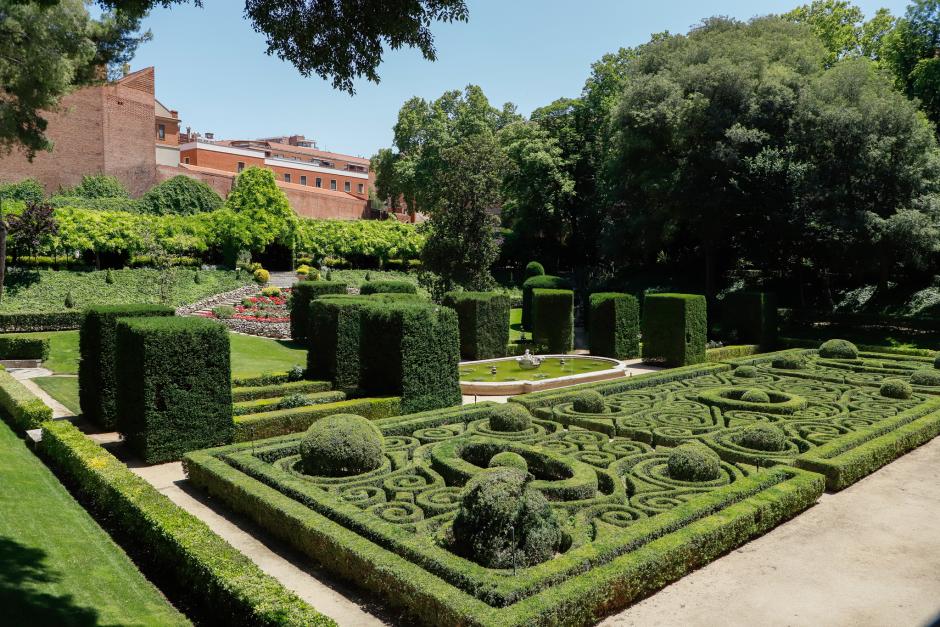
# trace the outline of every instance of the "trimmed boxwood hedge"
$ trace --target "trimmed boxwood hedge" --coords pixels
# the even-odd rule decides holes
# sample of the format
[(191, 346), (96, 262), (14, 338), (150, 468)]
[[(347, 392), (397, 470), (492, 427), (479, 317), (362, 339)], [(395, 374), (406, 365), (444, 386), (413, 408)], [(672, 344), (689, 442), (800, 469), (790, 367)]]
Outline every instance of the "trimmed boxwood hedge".
[(609, 292), (590, 294), (588, 324), (590, 353), (594, 355), (620, 359), (631, 359), (639, 356), (639, 304), (636, 298), (630, 294)]
[(322, 391), (324, 392), (300, 393), (291, 393), (283, 396), (273, 397), (244, 401), (235, 401), (233, 404), (233, 414), (236, 416), (274, 410), (279, 408), (278, 406), (285, 398), (289, 398), (293, 396), (300, 396), (304, 398), (307, 405), (314, 405), (324, 403), (329, 403), (346, 400), (346, 394), (341, 391)]
[(385, 293), (417, 294), (417, 286), (413, 283), (407, 281), (391, 280), (378, 280), (376, 281), (369, 281), (362, 284), (360, 291), (360, 295), (367, 295)]
[(279, 397), (294, 393), (312, 393), (325, 392), (331, 390), (331, 384), (326, 381), (311, 381), (303, 380), (257, 386), (233, 387), (232, 392), (232, 402), (238, 402)]
[(746, 291), (727, 294), (722, 301), (721, 314), (724, 330), (737, 332), (736, 342), (743, 344), (757, 344), (767, 351), (776, 345), (778, 333), (777, 299), (774, 293), (755, 291)]
[(335, 625), (335, 621), (320, 613), (259, 568), (255, 563), (216, 534), (203, 522), (176, 505), (67, 421), (45, 422), (39, 452), (82, 502), (94, 512), (96, 520), (109, 530), (147, 574), (172, 599), (206, 624), (252, 627), (298, 627)]
[(120, 318), (117, 325), (117, 406), (120, 432), (124, 434), (131, 449), (148, 464), (177, 460), (188, 451), (230, 442), (233, 433), (230, 355), (228, 330), (216, 321), (192, 317), (153, 317), (149, 318)]
[(464, 359), (477, 360), (501, 357), (505, 356), (509, 338), (510, 299), (504, 294), (493, 292), (451, 292), (444, 295), (443, 304), (455, 310), (458, 318), (460, 342), (460, 354)]
[(302, 342), (306, 340), (310, 333), (310, 302), (324, 295), (346, 294), (347, 290), (347, 284), (339, 282), (325, 281), (301, 281), (294, 284), (291, 291), (290, 304), (290, 326), (291, 336), (294, 341)]
[(79, 333), (79, 346), (80, 356), (78, 374), (80, 407), (85, 418), (103, 429), (112, 430), (117, 426), (117, 399), (116, 328), (118, 318), (174, 316), (174, 310), (166, 305), (121, 305), (93, 306), (86, 309)]
[(557, 354), (565, 354), (573, 350), (574, 332), (574, 296), (572, 290), (548, 289), (535, 289), (532, 293), (532, 333), (535, 344), (546, 349), (548, 353)]
[(668, 366), (681, 366), (701, 363), (705, 361), (705, 351), (707, 328), (706, 300), (704, 296), (687, 294), (658, 293), (645, 295), (642, 327), (643, 357), (645, 361), (661, 362)]
[(309, 344), (307, 366), (307, 373), (311, 378), (331, 381), (337, 389), (346, 390), (358, 388), (361, 377), (360, 347), (361, 337), (360, 311), (376, 302), (367, 297), (355, 296), (320, 297), (310, 304), (311, 325), (318, 330), (308, 338)]
[(0, 335), (0, 359), (9, 360), (44, 360), (48, 359), (50, 347), (50, 343), (48, 338), (40, 338), (17, 335)]
[(75, 310), (55, 312), (0, 312), (0, 332), (4, 333), (17, 332), (29, 332), (71, 330), (78, 329), (82, 322), (84, 312)]
[(534, 289), (571, 289), (571, 283), (566, 279), (552, 275), (539, 275), (528, 278), (523, 284), (522, 291), (522, 328), (525, 330), (532, 330), (532, 293)]
[(0, 410), (15, 429), (21, 432), (31, 429), (38, 428), (43, 421), (52, 419), (52, 410), (20, 382), (0, 366)]
[(354, 399), (311, 405), (297, 408), (259, 412), (235, 417), (234, 442), (249, 441), (304, 431), (312, 424), (321, 418), (338, 413), (355, 414), (374, 420), (400, 415), (400, 399), (396, 397)]

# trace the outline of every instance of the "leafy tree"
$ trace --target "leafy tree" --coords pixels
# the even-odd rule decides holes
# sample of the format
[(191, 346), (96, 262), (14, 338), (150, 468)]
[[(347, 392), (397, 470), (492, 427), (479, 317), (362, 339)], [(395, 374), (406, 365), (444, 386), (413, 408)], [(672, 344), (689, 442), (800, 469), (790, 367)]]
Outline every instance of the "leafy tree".
[(40, 246), (49, 241), (58, 231), (58, 226), (54, 218), (54, 210), (49, 204), (29, 202), (21, 212), (10, 216), (8, 220), (8, 228), (17, 246), (25, 248), (29, 255), (35, 255)]
[(884, 39), (884, 58), (896, 75), (899, 87), (910, 97), (919, 99), (925, 112), (934, 124), (940, 126), (940, 0), (915, 0), (908, 7), (904, 17), (899, 20), (895, 29)]
[(784, 17), (796, 23), (808, 24), (815, 35), (822, 41), (827, 51), (826, 64), (830, 66), (842, 58), (859, 54), (860, 50), (864, 15), (861, 9), (846, 0), (815, 0), (809, 4), (800, 6), (785, 14)]
[(142, 212), (162, 215), (169, 214), (187, 215), (214, 211), (223, 205), (222, 198), (210, 187), (204, 182), (182, 175), (177, 175), (152, 187), (140, 200), (140, 204)]
[(29, 178), (15, 183), (0, 184), (0, 202), (5, 200), (10, 201), (20, 201), (24, 203), (40, 203), (44, 201), (45, 193), (42, 185), (33, 179)]
[(222, 209), (215, 213), (216, 227), (229, 257), (233, 260), (236, 252), (243, 249), (255, 252), (260, 252), (275, 242), (288, 247), (293, 247), (298, 221), (284, 193), (277, 187), (273, 171), (258, 167), (248, 167), (238, 175)]
[(72, 188), (62, 190), (59, 195), (64, 196), (71, 196), (89, 199), (110, 198), (129, 198), (129, 192), (122, 182), (113, 176), (100, 174), (98, 175), (90, 175), (83, 176), (80, 184)]

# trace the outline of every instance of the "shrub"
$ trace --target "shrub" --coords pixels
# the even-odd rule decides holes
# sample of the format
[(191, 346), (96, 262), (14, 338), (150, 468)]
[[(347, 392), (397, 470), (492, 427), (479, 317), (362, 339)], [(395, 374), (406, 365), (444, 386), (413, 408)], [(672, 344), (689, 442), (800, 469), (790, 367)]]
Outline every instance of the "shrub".
[(7, 201), (19, 201), (27, 204), (32, 203), (38, 204), (44, 202), (45, 198), (45, 192), (43, 186), (37, 181), (31, 178), (27, 178), (14, 183), (6, 183), (0, 184), (0, 198)]
[(73, 309), (75, 306), (75, 299), (72, 291), (70, 289), (66, 295), (64, 302), (64, 307), (67, 309)]
[(528, 465), (524, 457), (516, 453), (509, 451), (506, 451), (495, 454), (490, 460), (488, 464), (488, 468), (506, 467), (519, 469), (524, 472), (528, 472)]
[(223, 305), (212, 308), (212, 312), (217, 318), (225, 320), (226, 319), (230, 319), (234, 316), (236, 312), (235, 308), (229, 305)]
[(443, 296), (443, 305), (455, 310), (457, 314), (460, 340), (460, 354), (464, 359), (473, 360), (487, 359), (505, 356), (509, 338), (510, 301), (506, 295), (493, 292), (450, 292)]
[(305, 378), (305, 371), (303, 367), (299, 365), (295, 365), (288, 371), (287, 376), (288, 381), (293, 382), (300, 381)]
[(83, 176), (81, 182), (74, 188), (61, 190), (59, 195), (68, 196), (75, 196), (85, 198), (129, 198), (130, 194), (122, 182), (114, 176), (100, 174), (96, 175), (89, 175)]
[(48, 359), (50, 347), (49, 338), (41, 338), (25, 336), (11, 335), (0, 335), (0, 359), (11, 360), (24, 360), (29, 359), (44, 360)]
[(698, 444), (686, 444), (673, 449), (669, 454), (667, 461), (667, 466), (670, 477), (679, 481), (700, 482), (705, 482), (717, 479), (721, 471), (720, 459), (714, 451)]
[(263, 296), (268, 297), (276, 297), (281, 295), (281, 288), (274, 286), (264, 287), (261, 292)]
[(627, 359), (639, 356), (639, 307), (637, 299), (630, 294), (603, 292), (590, 294), (588, 327), (589, 331), (589, 346), (591, 354), (619, 359)]
[(262, 268), (259, 268), (253, 271), (253, 280), (260, 285), (263, 285), (267, 284), (270, 278), (270, 275), (268, 271)]
[(796, 370), (806, 368), (806, 362), (805, 358), (802, 354), (794, 353), (782, 355), (773, 359), (771, 363), (773, 368), (791, 370)]
[(519, 405), (506, 403), (494, 408), (490, 413), (489, 424), (491, 430), (501, 432), (517, 432), (529, 429), (531, 425), (531, 416), (525, 408)]
[(76, 329), (80, 327), (84, 314), (80, 311), (69, 310), (54, 312), (0, 312), (0, 332), (4, 333), (17, 332), (29, 332), (52, 331)]
[(586, 390), (576, 394), (572, 399), (572, 403), (574, 411), (580, 413), (588, 413), (598, 414), (606, 412), (606, 406), (604, 397), (598, 392), (594, 390)]
[(185, 452), (231, 442), (233, 435), (231, 375), (228, 333), (224, 326), (204, 318), (157, 317), (120, 319), (117, 325), (117, 391), (118, 427), (125, 436), (131, 449), (147, 463), (158, 463), (180, 459)]
[(771, 400), (768, 394), (762, 390), (758, 389), (748, 389), (741, 395), (740, 400), (745, 402), (756, 403), (769, 403)]
[(734, 377), (746, 378), (753, 378), (758, 376), (758, 371), (756, 367), (747, 365), (737, 367), (733, 372)]
[(880, 388), (880, 394), (885, 397), (895, 399), (903, 400), (910, 399), (913, 392), (911, 386), (907, 382), (897, 379), (890, 379), (883, 382)]
[(573, 350), (574, 330), (574, 296), (572, 290), (544, 289), (534, 289), (532, 296), (532, 311), (533, 339), (537, 344), (545, 347), (549, 353), (558, 354), (565, 354)]
[(145, 213), (162, 215), (171, 214), (183, 215), (210, 212), (220, 208), (224, 202), (217, 192), (204, 182), (184, 175), (177, 175), (154, 186), (140, 198), (140, 210)]
[(294, 393), (286, 396), (280, 399), (276, 404), (275, 409), (288, 409), (306, 406), (311, 404), (309, 397), (303, 394)]
[(13, 427), (21, 432), (39, 427), (44, 421), (52, 419), (52, 410), (47, 406), (19, 381), (5, 370), (0, 369), (0, 409), (4, 415), (11, 423)]
[(367, 281), (360, 287), (360, 294), (365, 295), (385, 293), (417, 294), (417, 286), (413, 283), (407, 281), (389, 280)]
[(202, 282), (202, 276), (198, 270), (193, 273), (193, 280), (195, 284), (201, 284)]
[(301, 380), (291, 381), (289, 373), (278, 380), (270, 383), (261, 382), (261, 385), (238, 385), (232, 389), (232, 396), (234, 402), (280, 397), (293, 393), (315, 393), (330, 390), (331, 386), (327, 381), (313, 381)]
[(399, 415), (400, 400), (396, 397), (383, 397), (379, 398), (364, 398), (348, 400), (334, 400), (326, 402), (291, 409), (269, 410), (262, 408), (260, 412), (246, 414), (242, 413), (235, 419), (235, 442), (243, 442), (305, 431), (315, 422), (327, 416), (343, 413), (355, 414), (373, 420), (378, 420)]
[(461, 505), (452, 527), (455, 548), (483, 566), (490, 568), (510, 568), (514, 566), (530, 566), (550, 559), (561, 544), (562, 533), (554, 512), (543, 494), (530, 487), (527, 475), (519, 469), (502, 467), (484, 473), (469, 481), (462, 496)]
[(307, 340), (311, 332), (310, 325), (311, 316), (310, 311), (310, 302), (323, 295), (336, 294), (345, 294), (347, 290), (347, 284), (338, 282), (300, 281), (293, 285), (289, 304), (290, 310), (290, 320), (291, 336), (295, 341), (302, 342)]
[(546, 274), (544, 268), (542, 264), (536, 261), (531, 261), (525, 266), (524, 281), (535, 276), (542, 276)]
[(114, 284), (115, 281), (112, 269), (108, 268), (105, 275), (105, 283), (111, 285), (109, 284)]
[(839, 359), (857, 359), (859, 354), (859, 350), (853, 343), (846, 340), (838, 339), (830, 339), (822, 344), (819, 348), (819, 356), (824, 358)]
[(540, 275), (529, 278), (523, 283), (522, 292), (522, 328), (526, 330), (532, 330), (532, 293), (534, 289), (572, 289), (569, 281), (560, 277), (549, 275)]
[(84, 418), (105, 430), (113, 430), (117, 425), (117, 375), (116, 328), (118, 318), (165, 316), (174, 316), (174, 309), (159, 305), (111, 305), (90, 307), (84, 312), (79, 333), (79, 361), (78, 376), (80, 405)]
[(705, 350), (707, 327), (706, 301), (704, 296), (684, 294), (649, 294), (645, 297), (642, 323), (643, 355), (644, 360), (659, 361), (670, 366), (681, 366), (701, 363), (705, 361)]
[(934, 370), (922, 369), (912, 373), (910, 380), (912, 384), (923, 386), (940, 386), (940, 373), (938, 373)]
[(756, 344), (765, 349), (772, 347), (776, 344), (778, 333), (778, 326), (777, 303), (775, 295), (767, 292), (734, 292), (724, 296), (721, 309), (723, 326), (728, 330), (735, 333), (737, 341), (743, 344)]
[(780, 428), (765, 422), (758, 422), (747, 427), (735, 436), (735, 440), (739, 445), (750, 449), (769, 452), (777, 452), (785, 450), (787, 446), (787, 439), (785, 433)]
[(380, 468), (384, 461), (384, 439), (380, 430), (366, 418), (351, 414), (336, 414), (322, 419), (312, 424), (303, 437), (300, 444), (300, 453), (302, 468), (307, 475), (336, 477), (362, 474)]

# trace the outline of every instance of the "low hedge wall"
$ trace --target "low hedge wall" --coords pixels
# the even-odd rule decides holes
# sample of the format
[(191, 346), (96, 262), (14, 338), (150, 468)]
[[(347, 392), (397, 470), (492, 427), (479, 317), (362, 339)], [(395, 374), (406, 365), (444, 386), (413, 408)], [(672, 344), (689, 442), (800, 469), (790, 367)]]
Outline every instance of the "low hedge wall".
[(535, 344), (545, 348), (549, 354), (566, 354), (573, 349), (574, 335), (574, 295), (571, 290), (553, 289), (534, 289), (532, 293), (532, 336)]
[(290, 329), (292, 340), (302, 342), (306, 341), (310, 333), (310, 302), (322, 296), (327, 295), (345, 294), (347, 290), (347, 283), (328, 281), (301, 281), (294, 284), (291, 291), (290, 304)]
[(232, 387), (232, 402), (238, 402), (279, 397), (290, 394), (303, 393), (316, 393), (330, 391), (332, 387), (330, 383), (325, 381), (314, 381), (303, 380), (299, 381), (287, 382), (258, 386)]
[(244, 442), (304, 431), (317, 420), (335, 414), (356, 414), (374, 420), (400, 415), (400, 399), (396, 397), (371, 398), (354, 399), (295, 408), (255, 413), (235, 417), (234, 442)]
[(755, 344), (753, 345), (733, 345), (716, 348), (706, 349), (706, 362), (719, 362), (732, 359), (737, 359), (760, 353), (762, 347)]
[(490, 359), (505, 356), (509, 338), (510, 300), (505, 294), (494, 292), (451, 292), (444, 295), (443, 305), (455, 310), (458, 318), (461, 357), (470, 360)]
[(406, 294), (417, 294), (417, 286), (413, 283), (407, 281), (389, 280), (377, 280), (363, 283), (360, 288), (360, 295), (364, 295), (395, 293)]
[(52, 420), (52, 410), (21, 383), (5, 370), (0, 369), (0, 410), (16, 430), (21, 432), (39, 427), (43, 421)]
[[(278, 404), (282, 402), (287, 395), (270, 398), (264, 398), (233, 403), (233, 415), (237, 416), (274, 410), (278, 409)], [(303, 393), (290, 393), (293, 394), (300, 394), (307, 398), (307, 405), (313, 405), (336, 402), (346, 400), (346, 394), (341, 391), (323, 391), (325, 392)]]
[(705, 297), (701, 295), (658, 293), (645, 295), (642, 326), (643, 352), (643, 360), (663, 362), (666, 366), (682, 366), (705, 362), (705, 348), (707, 332), (707, 309)]
[(0, 335), (0, 359), (11, 360), (44, 360), (48, 359), (50, 348), (50, 343), (48, 338), (40, 338), (17, 335)]
[[(928, 349), (860, 344), (856, 343), (857, 348), (862, 352), (873, 353), (885, 353), (895, 355), (919, 357), (933, 357), (937, 355), (937, 351)], [(778, 341), (779, 346), (783, 348), (794, 348), (817, 349), (822, 344), (822, 340), (787, 337), (781, 337)]]
[(29, 332), (70, 330), (79, 329), (83, 316), (83, 312), (78, 310), (55, 312), (8, 312), (0, 313), (0, 332), (4, 333), (17, 332)]
[(272, 385), (291, 381), (291, 376), (289, 372), (270, 372), (259, 375), (238, 377), (232, 376), (232, 387), (254, 387)]
[(589, 300), (588, 330), (590, 354), (618, 359), (631, 359), (639, 356), (639, 336), (640, 330), (639, 305), (637, 299), (630, 294), (609, 292), (591, 293)]
[(206, 524), (176, 505), (66, 420), (44, 423), (39, 452), (59, 476), (94, 513), (96, 520), (114, 533), (122, 545), (174, 601), (190, 610), (208, 624), (254, 627), (295, 627), (336, 625), (333, 620), (321, 614), (260, 569), (255, 563), (213, 532)]

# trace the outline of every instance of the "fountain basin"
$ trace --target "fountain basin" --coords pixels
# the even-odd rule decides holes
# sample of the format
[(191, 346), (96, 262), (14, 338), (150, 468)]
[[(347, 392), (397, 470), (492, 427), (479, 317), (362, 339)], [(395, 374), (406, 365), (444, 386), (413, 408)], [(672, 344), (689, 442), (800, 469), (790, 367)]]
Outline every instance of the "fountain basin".
[[(516, 357), (509, 357), (475, 361), (461, 362), (459, 366), (461, 391), (463, 395), (493, 396), (504, 396), (522, 394), (577, 384), (625, 377), (625, 367), (622, 362), (610, 358), (575, 355), (537, 355), (543, 360), (539, 367), (532, 369), (523, 369), (516, 362)], [(492, 367), (496, 367), (496, 374), (492, 374)]]

